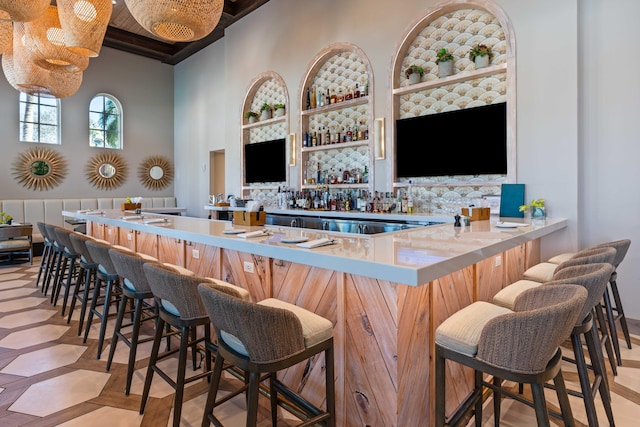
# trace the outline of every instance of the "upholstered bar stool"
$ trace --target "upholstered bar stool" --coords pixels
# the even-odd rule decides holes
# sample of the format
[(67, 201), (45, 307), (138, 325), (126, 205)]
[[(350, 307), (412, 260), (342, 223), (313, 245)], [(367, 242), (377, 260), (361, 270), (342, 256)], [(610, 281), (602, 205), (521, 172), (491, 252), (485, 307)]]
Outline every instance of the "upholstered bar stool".
[(86, 241), (96, 240), (91, 237), (78, 233), (71, 233), (69, 237), (73, 246), (75, 251), (80, 254), (80, 273), (71, 299), (67, 323), (70, 323), (76, 304), (79, 300), (81, 305), (79, 319), (78, 330), (77, 335), (80, 336), (82, 332), (85, 318), (87, 305), (91, 298), (91, 293), (94, 289), (96, 278), (96, 274), (98, 267), (98, 263), (94, 262), (86, 246)]
[[(96, 281), (86, 324), (83, 342), (87, 341), (94, 315), (101, 320), (98, 342), (97, 355), (97, 359), (100, 359), (102, 351), (111, 305), (117, 306), (122, 294), (122, 288), (120, 284), (119, 276), (109, 254), (109, 249), (116, 247), (99, 241), (86, 241), (85, 243), (92, 259), (99, 265), (96, 274)], [(97, 309), (98, 303), (102, 303), (102, 312)], [(122, 250), (130, 250), (127, 248), (118, 246)], [(103, 297), (101, 293), (103, 287), (105, 292)]]
[[(221, 425), (214, 413), (214, 407), (223, 402), (216, 399), (224, 361), (228, 362), (249, 374), (247, 414), (246, 426), (256, 426), (257, 420), (259, 384), (263, 373), (269, 375), (272, 425), (276, 425), (278, 392), (308, 412), (309, 418), (300, 426), (311, 426), (323, 422), (330, 426), (335, 426), (335, 403), (333, 339), (333, 326), (331, 321), (292, 304), (270, 298), (255, 304), (244, 300), (226, 286), (220, 286), (219, 282), (201, 283), (198, 289), (211, 319), (218, 337), (218, 344), (213, 373), (203, 419), (202, 426)], [(277, 372), (324, 352), (325, 357), (326, 411), (317, 408), (277, 380)]]
[[(116, 270), (122, 280), (122, 294), (106, 367), (109, 372), (119, 339), (130, 348), (125, 390), (125, 395), (129, 395), (135, 364), (138, 344), (152, 341), (154, 337), (139, 340), (140, 328), (145, 321), (156, 321), (158, 314), (157, 304), (150, 305), (144, 301), (154, 297), (143, 270), (144, 263), (151, 261), (157, 262), (156, 258), (142, 254), (136, 254), (115, 249), (110, 249), (109, 253)], [(133, 320), (128, 323), (123, 323), (125, 315), (133, 313)], [(130, 338), (121, 330), (132, 325), (132, 330)], [(127, 309), (127, 304), (130, 300), (135, 303), (133, 311)]]
[(51, 283), (55, 284), (60, 274), (60, 268), (62, 261), (64, 248), (59, 244), (55, 230), (55, 225), (45, 223), (44, 226), (47, 231), (47, 236), (50, 240), (52, 244), (51, 248), (52, 250), (50, 267), (49, 268), (49, 274), (46, 275), (42, 289), (42, 294), (47, 295)]
[(64, 317), (71, 287), (76, 285), (79, 271), (79, 265), (80, 255), (74, 248), (70, 239), (70, 231), (60, 227), (56, 227), (55, 230), (58, 242), (64, 247), (62, 269), (65, 273), (59, 279), (52, 294), (53, 305), (56, 306), (62, 287), (65, 287), (61, 311), (61, 315)]
[(43, 252), (41, 257), (40, 264), (36, 281), (36, 288), (40, 283), (41, 277), (43, 281), (42, 284), (44, 289), (44, 283), (47, 277), (50, 272), (50, 268), (53, 251), (52, 246), (53, 244), (47, 233), (48, 233), (44, 223), (42, 222), (37, 222), (37, 226), (44, 240), (43, 245)]
[[(156, 373), (176, 390), (174, 401), (173, 427), (179, 427), (181, 417), (184, 388), (186, 384), (209, 376), (211, 372), (211, 350), (205, 345), (205, 370), (186, 378), (186, 366), (189, 347), (194, 355), (199, 351), (197, 347), (211, 341), (210, 326), (209, 318), (199, 296), (197, 289), (198, 284), (209, 279), (195, 277), (191, 271), (189, 276), (171, 266), (147, 261), (143, 266), (147, 281), (155, 298), (159, 301), (159, 315), (141, 401), (140, 414), (144, 413), (149, 395), (154, 373)], [(166, 323), (180, 331), (180, 348), (160, 353), (160, 343), (165, 336), (164, 331)], [(178, 361), (177, 379), (173, 379), (158, 366), (158, 362), (174, 355), (177, 351)], [(205, 331), (203, 336), (197, 336), (196, 330), (201, 325)]]
[[(484, 386), (493, 389), (496, 426), (500, 424), (500, 396), (505, 395), (534, 407), (538, 426), (550, 426), (549, 415), (544, 394), (544, 385), (546, 381), (553, 379), (565, 425), (575, 426), (561, 369), (562, 356), (559, 346), (569, 335), (585, 303), (588, 292), (582, 287), (573, 285), (540, 286), (525, 291), (516, 299), (514, 311), (485, 302), (475, 302), (450, 316), (437, 329), (435, 334), (436, 354), (435, 366), (436, 386), (436, 427), (445, 427), (445, 419), (448, 426), (466, 425), (466, 416), (474, 409), (475, 425), (480, 426), (482, 422), (482, 395)], [(447, 359), (475, 369), (474, 390), (446, 421), (446, 394), (445, 371)], [(501, 379), (530, 384), (534, 400), (532, 404), (521, 397), (500, 387)], [(483, 381), (483, 373), (491, 375), (496, 379), (493, 384)]]

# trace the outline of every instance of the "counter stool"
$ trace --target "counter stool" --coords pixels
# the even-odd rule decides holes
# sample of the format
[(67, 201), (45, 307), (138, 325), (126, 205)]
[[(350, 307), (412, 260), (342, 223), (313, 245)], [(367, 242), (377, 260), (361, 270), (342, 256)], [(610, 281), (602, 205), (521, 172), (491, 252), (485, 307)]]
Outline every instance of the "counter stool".
[[(562, 262), (558, 264), (550, 262), (543, 262), (531, 267), (524, 272), (523, 279), (541, 283), (547, 282), (551, 280), (554, 273), (560, 269), (576, 265), (581, 265), (589, 263), (610, 262), (601, 260), (609, 257), (609, 247), (601, 247), (599, 248), (591, 248), (585, 249), (574, 254)], [(614, 251), (611, 261), (612, 263), (615, 258), (615, 253)]]
[[(101, 322), (98, 341), (97, 355), (97, 359), (101, 358), (102, 349), (111, 305), (115, 304), (117, 306), (122, 294), (122, 288), (120, 284), (119, 276), (109, 254), (110, 248), (117, 247), (98, 241), (86, 241), (85, 243), (91, 257), (98, 265), (96, 273), (96, 280), (84, 334), (83, 343), (87, 341), (94, 315), (99, 318)], [(101, 313), (97, 308), (99, 302), (101, 302), (103, 307)], [(104, 296), (100, 295), (103, 287), (105, 291)], [(123, 250), (128, 250), (130, 249), (120, 246), (118, 247)]]
[(78, 278), (80, 254), (75, 250), (69, 237), (71, 233), (69, 230), (60, 227), (56, 227), (55, 230), (58, 242), (64, 247), (63, 256), (62, 270), (66, 273), (61, 276), (52, 293), (53, 305), (55, 306), (57, 303), (61, 289), (65, 287), (61, 311), (61, 315), (64, 317), (70, 290), (72, 286), (75, 286)]
[[(142, 254), (136, 254), (115, 249), (110, 249), (109, 253), (116, 270), (122, 281), (122, 294), (106, 367), (106, 371), (109, 371), (114, 357), (118, 340), (120, 340), (129, 347), (129, 355), (125, 391), (125, 395), (129, 396), (135, 364), (138, 344), (152, 341), (154, 337), (139, 340), (140, 327), (144, 322), (152, 320), (157, 323), (158, 313), (157, 303), (152, 305), (145, 303), (144, 299), (152, 299), (154, 296), (150, 288), (143, 270), (144, 263), (151, 261), (157, 262), (156, 258)], [(132, 326), (131, 338), (127, 338), (121, 329)], [(128, 323), (123, 323), (125, 315), (133, 313), (133, 320)], [(127, 310), (128, 301), (135, 301), (134, 310)]]
[(47, 237), (52, 241), (51, 250), (52, 248), (51, 260), (49, 272), (46, 276), (42, 289), (42, 293), (46, 296), (50, 287), (52, 282), (53, 282), (55, 289), (55, 284), (60, 274), (60, 269), (62, 262), (64, 248), (59, 242), (55, 230), (57, 226), (45, 223), (44, 226), (47, 231)]
[(42, 283), (43, 289), (46, 278), (50, 272), (50, 268), (52, 257), (53, 252), (52, 245), (53, 245), (52, 240), (48, 237), (47, 230), (45, 223), (41, 222), (37, 222), (37, 226), (44, 240), (43, 245), (43, 252), (41, 258), (39, 269), (35, 284), (37, 288), (40, 283), (41, 277), (43, 281)]
[[(292, 304), (270, 298), (256, 304), (243, 300), (226, 286), (222, 286), (217, 282), (201, 283), (198, 289), (218, 337), (218, 344), (213, 373), (203, 419), (202, 426), (221, 425), (214, 413), (214, 407), (227, 400), (229, 396), (217, 402), (216, 399), (224, 360), (249, 374), (247, 398), (247, 417), (246, 426), (257, 426), (258, 392), (261, 375), (266, 373), (269, 379), (272, 425), (276, 426), (278, 393), (305, 409), (310, 418), (300, 425), (309, 426), (324, 422), (329, 426), (335, 426), (335, 400), (333, 340), (333, 326), (331, 321)], [(277, 380), (277, 372), (304, 361), (322, 352), (325, 357), (326, 393), (326, 412), (319, 409)], [(246, 385), (232, 395), (246, 390)]]
[[(542, 286), (524, 291), (517, 299), (513, 310), (480, 301), (475, 302), (450, 316), (436, 329), (435, 338), (436, 413), (435, 418), (435, 427), (444, 427), (446, 416), (446, 392), (445, 371), (447, 359), (475, 369), (474, 390), (446, 421), (448, 426), (466, 425), (466, 416), (474, 409), (475, 425), (480, 426), (482, 422), (482, 395), (484, 386), (493, 389), (494, 395), (495, 426), (499, 425), (501, 396), (505, 395), (534, 407), (538, 426), (550, 426), (549, 415), (544, 394), (544, 383), (553, 378), (562, 415), (566, 426), (575, 426), (560, 366), (562, 361), (560, 345), (569, 335), (587, 298), (587, 292), (583, 287), (572, 285)], [(500, 385), (502, 380), (507, 380), (530, 384), (533, 396), (533, 404), (520, 396), (503, 389)], [(483, 372), (492, 375), (495, 380), (492, 384), (483, 380)]]
[[(208, 279), (195, 277), (192, 272), (187, 275), (168, 265), (151, 262), (147, 262), (143, 266), (147, 281), (155, 298), (159, 301), (159, 315), (141, 401), (140, 414), (144, 413), (149, 394), (154, 373), (156, 373), (175, 389), (173, 427), (179, 427), (182, 409), (183, 394), (185, 385), (191, 382), (207, 377), (211, 374), (211, 350), (205, 345), (205, 370), (186, 378), (187, 350), (191, 348), (194, 361), (198, 344), (211, 342), (210, 325), (208, 316), (197, 291), (198, 284)], [(180, 334), (180, 345), (178, 349), (169, 350), (161, 354), (159, 352), (161, 340), (166, 336), (163, 331), (166, 324), (178, 329)], [(156, 364), (160, 361), (171, 356), (178, 351), (178, 364), (177, 377), (175, 381)], [(198, 326), (203, 326), (205, 332), (202, 337), (197, 337), (196, 330)]]
[(80, 254), (80, 270), (78, 280), (73, 292), (66, 324), (70, 323), (75, 307), (77, 301), (81, 302), (77, 336), (81, 335), (84, 323), (87, 305), (91, 298), (91, 293), (94, 289), (96, 277), (96, 272), (98, 268), (98, 263), (94, 262), (86, 246), (86, 241), (90, 241), (95, 240), (91, 237), (78, 233), (71, 233), (69, 237), (73, 246), (75, 251)]

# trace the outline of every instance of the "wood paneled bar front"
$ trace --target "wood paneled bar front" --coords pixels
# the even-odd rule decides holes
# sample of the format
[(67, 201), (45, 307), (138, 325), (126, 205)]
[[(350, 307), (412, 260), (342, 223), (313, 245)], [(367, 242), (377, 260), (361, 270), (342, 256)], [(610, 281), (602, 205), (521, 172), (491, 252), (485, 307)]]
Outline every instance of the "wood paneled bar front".
[[(540, 239), (567, 226), (565, 219), (547, 219), (544, 224), (525, 224), (512, 228), (499, 228), (495, 220), (473, 222), (464, 228), (446, 224), (376, 235), (345, 234), (284, 227), (267, 226), (268, 235), (246, 239), (227, 233), (232, 223), (185, 217), (152, 217), (166, 221), (145, 223), (149, 218), (127, 221), (118, 210), (96, 215), (63, 211), (64, 216), (86, 219), (88, 233), (183, 266), (202, 276), (218, 278), (248, 289), (255, 301), (272, 297), (296, 304), (331, 320), (334, 326), (338, 426), (392, 426), (431, 425), (435, 396), (433, 372), (434, 331), (441, 322), (456, 311), (477, 300), (490, 301), (495, 293), (521, 276), (526, 267), (539, 262)], [(323, 405), (324, 360), (320, 356), (280, 374), (283, 381), (315, 404)], [(448, 367), (448, 412), (469, 393), (472, 383), (472, 372), (452, 363)], [(304, 249), (281, 241), (294, 236), (306, 236), (310, 239), (329, 237), (335, 239), (335, 244), (312, 249)], [(251, 232), (265, 227), (236, 227)]]

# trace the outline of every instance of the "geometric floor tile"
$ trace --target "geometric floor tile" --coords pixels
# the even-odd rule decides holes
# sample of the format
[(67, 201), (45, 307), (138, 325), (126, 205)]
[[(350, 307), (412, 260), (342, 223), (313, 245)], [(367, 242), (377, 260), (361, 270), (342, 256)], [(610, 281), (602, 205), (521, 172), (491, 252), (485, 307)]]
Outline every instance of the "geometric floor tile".
[(27, 311), (5, 316), (0, 320), (0, 327), (10, 329), (24, 326), (45, 321), (52, 317), (53, 315), (58, 313), (58, 310), (35, 309)]
[(88, 347), (65, 344), (59, 344), (54, 346), (24, 354), (19, 356), (1, 370), (0, 373), (28, 377), (74, 363), (78, 360), (87, 349)]
[(2, 268), (2, 270), (1, 270), (3, 277), (5, 274), (12, 273), (19, 271), (25, 272), (28, 270), (21, 267), (8, 267), (6, 268)]
[(29, 295), (37, 291), (36, 289), (32, 288), (31, 289), (22, 287), (24, 288), (19, 288), (7, 290), (0, 291), (0, 300), (5, 300)]
[(44, 325), (29, 329), (11, 333), (1, 340), (0, 341), (0, 347), (15, 349), (19, 349), (55, 340), (59, 338), (67, 332), (71, 328), (67, 326), (49, 325)]
[(130, 410), (108, 407), (101, 408), (79, 417), (58, 425), (57, 427), (116, 427), (137, 427), (142, 423), (143, 415), (139, 414), (137, 410)]
[(0, 313), (6, 313), (23, 309), (36, 306), (41, 304), (48, 299), (45, 297), (28, 297), (17, 300), (13, 300), (7, 301), (0, 303)]
[(3, 289), (9, 289), (13, 288), (22, 287), (32, 282), (31, 280), (21, 279), (17, 280), (15, 280), (3, 282), (0, 282), (0, 290)]
[[(219, 421), (226, 427), (242, 427), (246, 425), (246, 401), (244, 395), (240, 394), (221, 405), (215, 408), (215, 414)], [(199, 426), (202, 421), (207, 396), (207, 392), (195, 398), (183, 403), (181, 418), (181, 426)], [(173, 408), (169, 417), (170, 422), (173, 420)], [(222, 397), (227, 393), (219, 392), (218, 398)], [(167, 425), (171, 427), (171, 422)]]
[[(112, 363), (124, 364), (128, 364), (130, 348), (119, 339), (118, 341)], [(145, 343), (139, 343), (137, 347), (136, 354), (136, 361), (141, 360), (150, 356), (151, 351), (153, 344), (152, 340)], [(104, 348), (103, 353), (108, 356), (110, 349), (110, 344)], [(140, 335), (139, 340), (144, 339), (149, 337), (145, 335)]]
[(21, 273), (4, 273), (7, 270), (3, 270), (3, 273), (4, 274), (0, 275), (0, 281), (8, 281), (23, 278), (25, 275)]
[[(150, 397), (162, 398), (174, 393), (176, 391), (167, 382), (158, 375), (154, 374), (150, 391)], [(146, 375), (147, 371), (147, 367), (134, 371), (130, 392), (131, 395), (142, 395)], [(157, 363), (157, 366), (161, 369), (171, 378), (175, 380), (177, 371), (178, 359), (173, 357), (170, 357)], [(192, 368), (190, 357), (187, 363), (186, 376), (189, 377), (195, 373)], [(196, 384), (196, 380), (186, 385), (186, 388)], [(202, 372), (200, 369), (198, 372)]]
[(43, 417), (73, 406), (99, 396), (111, 374), (85, 370), (78, 370), (31, 385), (7, 410)]

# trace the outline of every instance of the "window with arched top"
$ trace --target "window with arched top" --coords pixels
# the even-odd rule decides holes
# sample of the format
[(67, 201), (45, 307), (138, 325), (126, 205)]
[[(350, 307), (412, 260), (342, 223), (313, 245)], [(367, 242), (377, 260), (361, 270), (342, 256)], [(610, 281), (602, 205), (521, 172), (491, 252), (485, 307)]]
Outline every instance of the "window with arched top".
[(42, 96), (38, 94), (29, 94), (20, 92), (19, 103), (20, 119), (19, 123), (20, 129), (20, 141), (25, 142), (53, 144), (60, 144), (60, 100), (47, 96)]
[(122, 107), (119, 101), (111, 95), (107, 94), (98, 94), (91, 100), (89, 108), (89, 143), (90, 147), (95, 147), (117, 149), (123, 149), (122, 128)]

